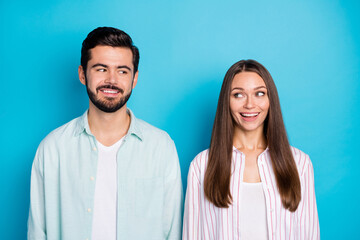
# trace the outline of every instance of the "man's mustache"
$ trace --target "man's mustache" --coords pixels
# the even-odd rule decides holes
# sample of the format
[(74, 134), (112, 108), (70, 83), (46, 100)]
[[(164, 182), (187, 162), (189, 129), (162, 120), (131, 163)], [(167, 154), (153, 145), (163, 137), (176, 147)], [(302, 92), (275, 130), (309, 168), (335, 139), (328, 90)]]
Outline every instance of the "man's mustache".
[(112, 85), (103, 85), (96, 88), (97, 93), (100, 89), (104, 89), (104, 88), (117, 90), (121, 93), (123, 94), (124, 92), (124, 90), (116, 86)]

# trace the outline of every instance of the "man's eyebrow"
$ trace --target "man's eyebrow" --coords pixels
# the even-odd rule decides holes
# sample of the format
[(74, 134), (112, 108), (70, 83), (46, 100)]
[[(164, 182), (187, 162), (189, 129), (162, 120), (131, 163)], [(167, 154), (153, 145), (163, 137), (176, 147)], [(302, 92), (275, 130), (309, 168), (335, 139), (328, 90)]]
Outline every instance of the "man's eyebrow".
[[(93, 65), (92, 64), (91, 68), (101, 67), (108, 68), (108, 65), (100, 63), (97, 63)], [(131, 68), (129, 66), (125, 65), (120, 65), (116, 67), (118, 68), (116, 69), (119, 69), (124, 68), (129, 70), (130, 72), (131, 70)]]
[(129, 70), (130, 72), (131, 70), (131, 68), (129, 66), (125, 65), (121, 65), (117, 67), (119, 69), (124, 68)]
[(108, 66), (104, 64), (98, 63), (97, 63), (93, 65), (92, 64), (91, 68), (102, 67), (107, 68)]

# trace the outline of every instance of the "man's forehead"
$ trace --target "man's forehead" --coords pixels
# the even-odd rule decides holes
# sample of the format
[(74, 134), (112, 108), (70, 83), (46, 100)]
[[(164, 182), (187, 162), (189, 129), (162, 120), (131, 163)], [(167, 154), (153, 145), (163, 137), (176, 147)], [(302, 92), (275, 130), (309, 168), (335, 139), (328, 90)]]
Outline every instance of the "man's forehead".
[(99, 45), (89, 50), (90, 51), (90, 55), (89, 62), (105, 61), (106, 62), (115, 64), (119, 62), (123, 63), (124, 64), (130, 64), (131, 67), (133, 67), (133, 55), (132, 50), (126, 47), (116, 47)]
[(90, 53), (93, 54), (107, 54), (105, 53), (111, 54), (109, 53), (120, 55), (131, 55), (131, 58), (133, 54), (130, 48), (126, 47), (116, 47), (104, 45), (98, 45), (91, 49), (90, 48)]

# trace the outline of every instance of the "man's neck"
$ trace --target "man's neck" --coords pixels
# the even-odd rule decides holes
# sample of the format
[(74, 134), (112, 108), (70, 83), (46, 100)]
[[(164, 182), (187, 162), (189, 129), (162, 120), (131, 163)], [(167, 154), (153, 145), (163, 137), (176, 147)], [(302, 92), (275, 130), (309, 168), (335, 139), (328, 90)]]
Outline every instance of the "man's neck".
[(90, 130), (95, 137), (97, 141), (106, 146), (111, 146), (122, 138), (127, 132), (129, 128), (130, 124), (130, 117), (127, 112), (126, 103), (122, 108), (117, 111), (113, 113), (107, 113), (100, 110), (90, 103), (88, 114), (88, 121)]

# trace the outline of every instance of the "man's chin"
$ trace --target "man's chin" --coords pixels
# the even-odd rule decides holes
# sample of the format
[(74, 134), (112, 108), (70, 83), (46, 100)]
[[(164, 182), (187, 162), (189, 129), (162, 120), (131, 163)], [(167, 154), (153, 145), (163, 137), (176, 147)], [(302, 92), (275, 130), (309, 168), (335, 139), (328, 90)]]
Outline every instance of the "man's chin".
[(121, 109), (124, 105), (121, 106), (117, 105), (111, 106), (113, 105), (104, 105), (94, 104), (96, 108), (103, 112), (109, 113), (113, 113)]
[(111, 98), (98, 99), (96, 95), (87, 88), (88, 95), (93, 105), (101, 111), (108, 113), (113, 113), (117, 111), (127, 104), (127, 102), (131, 95), (131, 92), (128, 94), (124, 96), (119, 99), (113, 98), (109, 97)]

